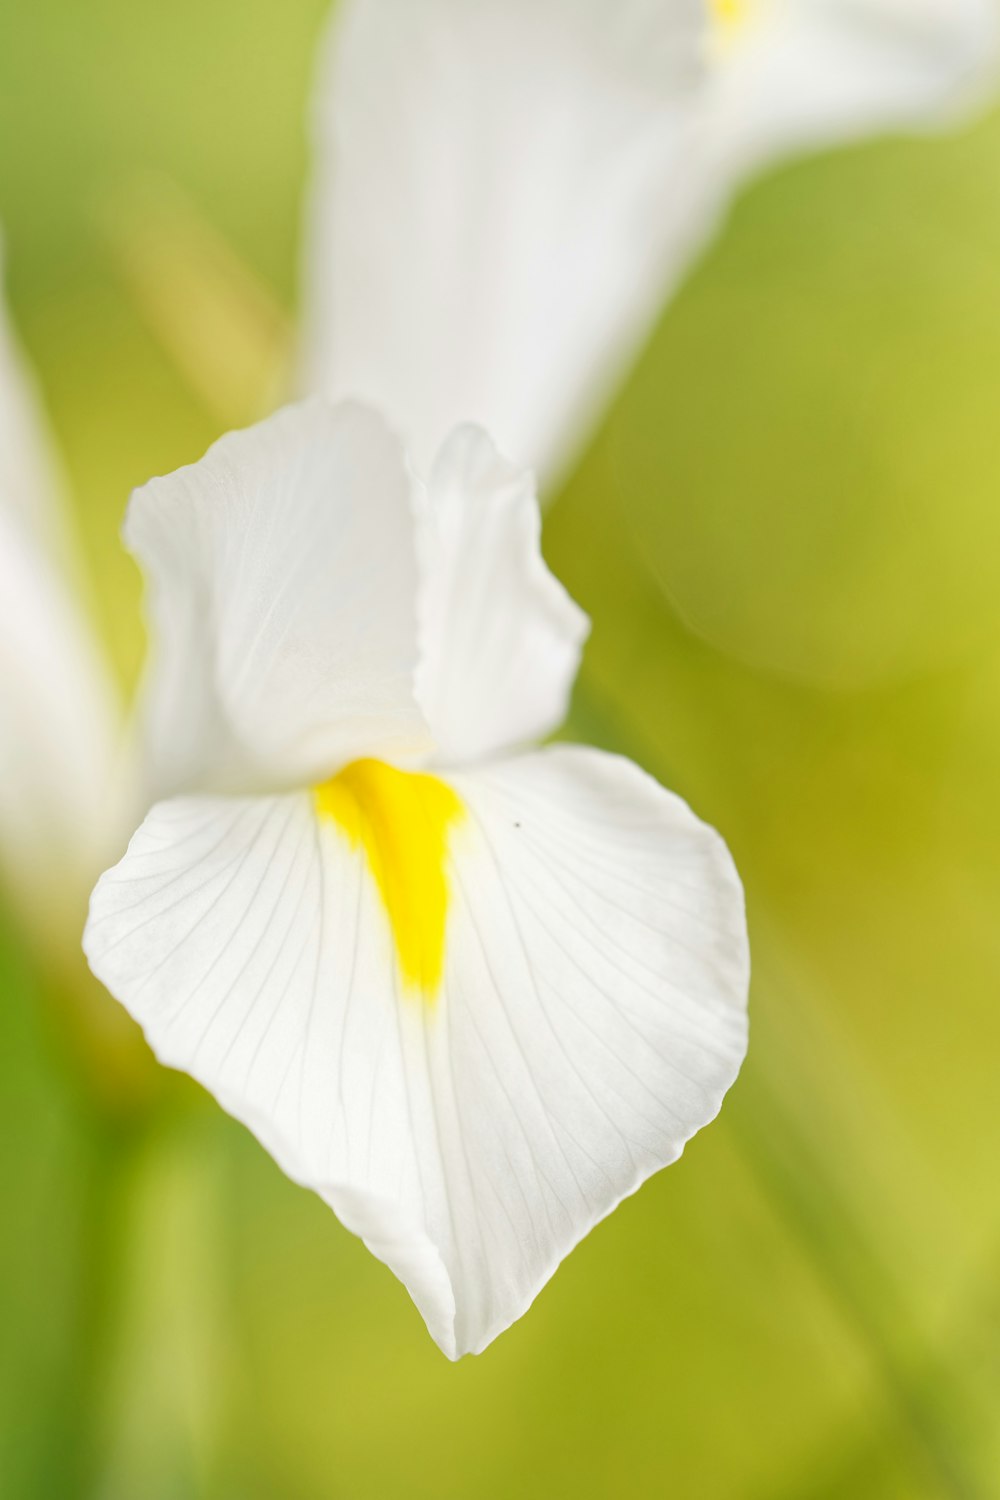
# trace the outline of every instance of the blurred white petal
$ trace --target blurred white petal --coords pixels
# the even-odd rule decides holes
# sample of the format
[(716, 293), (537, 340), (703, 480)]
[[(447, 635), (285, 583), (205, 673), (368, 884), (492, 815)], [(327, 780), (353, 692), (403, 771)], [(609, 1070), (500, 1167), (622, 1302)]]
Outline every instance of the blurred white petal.
[(307, 226), (303, 376), (306, 388), (372, 399), (399, 420), (422, 473), (452, 426), (470, 420), (485, 425), (511, 460), (535, 469), (545, 490), (576, 449), (661, 309), (745, 176), (774, 158), (878, 130), (948, 120), (983, 91), (996, 63), (996, 0), (633, 0), (602, 4), (564, 0), (344, 0), (324, 51), (317, 92), (316, 158)]
[(96, 889), (85, 945), (93, 969), (143, 1025), (161, 1060), (190, 1072), (253, 1130), (293, 1178), (314, 1188), (404, 1281), (440, 1347), (452, 1358), (484, 1347), (526, 1309), (565, 1254), (626, 1195), (677, 1155), (693, 1133), (714, 1117), (746, 1051), (747, 954), (741, 888), (724, 845), (686, 807), (625, 761), (584, 750), (559, 748), (447, 779), (465, 809), (449, 836), (447, 937), (441, 988), (433, 999), (406, 991), (372, 867), (335, 822), (319, 818), (309, 793), (261, 799), (183, 798), (154, 807), (122, 862)]
[(484, 425), (513, 462), (534, 468), (546, 485), (610, 390), (702, 228), (686, 199), (690, 133), (707, 78), (703, 0), (616, 0), (348, 0), (338, 11), (322, 63), (317, 96), (317, 151), (308, 230), (304, 335), (306, 388), (372, 399), (397, 419), (423, 473), (451, 428), (468, 420)]
[(89, 625), (62, 572), (18, 518), (0, 506), (0, 864), (15, 898), (45, 930), (56, 934), (64, 921), (76, 922), (82, 915), (83, 898), (120, 832), (122, 771), (118, 764), (120, 711), (108, 672)]
[(468, 426), (455, 431), (436, 460), (427, 489), (421, 536), (421, 655), (416, 687), (435, 742), (437, 755), (451, 762), (467, 762), (545, 736), (564, 720), (589, 623), (546, 567), (540, 552), (540, 518), (532, 475), (506, 463), (483, 430)]
[(147, 687), (147, 739), (159, 791), (199, 788), (272, 789), (319, 780), (358, 754), (407, 755), (430, 743), (412, 688), (417, 660), (417, 563), (410, 478), (398, 443), (375, 414), (353, 404), (333, 407), (319, 398), (284, 410), (252, 428), (220, 439), (200, 462), (146, 485), (134, 495), (125, 526), (125, 540), (147, 573), (153, 652)]
[(0, 297), (0, 867), (15, 902), (51, 940), (59, 941), (82, 917), (84, 898), (99, 868), (115, 846), (127, 792), (124, 767), (119, 763), (121, 707), (91, 622), (78, 599), (73, 538), (62, 509), (57, 474), (34, 383), (15, 344)]

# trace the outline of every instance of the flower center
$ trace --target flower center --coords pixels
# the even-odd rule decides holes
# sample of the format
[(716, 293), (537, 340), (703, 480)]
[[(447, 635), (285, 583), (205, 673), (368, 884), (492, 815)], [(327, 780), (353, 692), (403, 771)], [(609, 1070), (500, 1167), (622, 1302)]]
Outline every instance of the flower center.
[(318, 812), (336, 823), (354, 848), (363, 850), (386, 911), (404, 983), (430, 1001), (435, 997), (443, 972), (449, 885), (446, 870), (449, 829), (463, 816), (463, 805), (454, 791), (435, 776), (401, 771), (372, 758), (355, 761), (313, 791)]

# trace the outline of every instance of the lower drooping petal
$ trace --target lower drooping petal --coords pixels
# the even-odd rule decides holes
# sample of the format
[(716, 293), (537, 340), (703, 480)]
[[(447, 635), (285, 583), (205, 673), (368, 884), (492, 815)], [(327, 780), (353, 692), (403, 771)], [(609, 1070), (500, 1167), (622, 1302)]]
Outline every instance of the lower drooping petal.
[[(356, 837), (309, 792), (265, 799), (182, 799), (154, 807), (121, 864), (102, 879), (94, 895), (85, 946), (94, 971), (137, 1017), (161, 1060), (190, 1072), (256, 1134), (293, 1178), (314, 1188), (406, 1285), (439, 1345), (450, 1358), (481, 1350), (523, 1312), (569, 1250), (628, 1193), (678, 1155), (692, 1134), (714, 1117), (745, 1053), (748, 962), (741, 888), (725, 847), (688, 809), (631, 764), (597, 752), (557, 747), (453, 778), (447, 822), (445, 950), (440, 981), (431, 995), (403, 982), (394, 934), (372, 864), (392, 857), (390, 841)], [(362, 777), (351, 784), (360, 817), (377, 825), (380, 782)]]

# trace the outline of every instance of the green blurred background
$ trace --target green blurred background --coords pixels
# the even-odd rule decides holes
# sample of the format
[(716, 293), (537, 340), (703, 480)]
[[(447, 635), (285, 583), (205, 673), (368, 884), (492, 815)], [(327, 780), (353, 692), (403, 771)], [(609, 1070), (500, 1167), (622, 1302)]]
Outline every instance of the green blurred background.
[[(547, 520), (547, 557), (595, 622), (570, 730), (639, 759), (725, 833), (746, 883), (755, 958), (752, 1053), (719, 1121), (575, 1251), (529, 1314), (484, 1355), (452, 1367), (435, 1349), (399, 1284), (193, 1085), (158, 1074), (103, 996), (54, 992), (12, 915), (0, 916), (0, 1492), (4, 1497), (253, 1500), (660, 1496), (770, 1500), (1000, 1496), (1000, 1009), (1000, 117), (954, 139), (879, 143), (789, 167), (754, 187), (663, 320), (626, 389)], [(138, 577), (116, 537), (130, 487), (198, 456), (223, 426), (247, 419), (274, 394), (274, 359), (295, 303), (308, 79), (325, 0), (9, 0), (0, 10), (0, 200), (14, 316), (41, 378), (78, 507), (102, 627), (127, 685), (142, 659)]]

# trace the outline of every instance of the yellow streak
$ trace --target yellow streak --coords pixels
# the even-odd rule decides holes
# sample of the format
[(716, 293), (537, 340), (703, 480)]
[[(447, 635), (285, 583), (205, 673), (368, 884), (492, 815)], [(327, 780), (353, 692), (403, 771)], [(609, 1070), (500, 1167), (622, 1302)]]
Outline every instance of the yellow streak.
[(732, 35), (747, 19), (749, 0), (709, 0), (709, 9), (715, 22), (721, 29), (724, 34)]
[(452, 789), (432, 775), (403, 772), (376, 760), (365, 759), (352, 762), (334, 777), (313, 789), (317, 811), (337, 824), (354, 847), (363, 849), (387, 914), (404, 983), (428, 1001), (434, 1000), (443, 973), (449, 889), (445, 865), (449, 829), (463, 816), (463, 804)]

